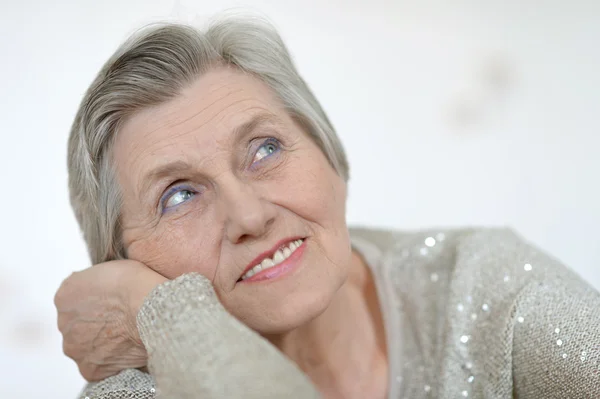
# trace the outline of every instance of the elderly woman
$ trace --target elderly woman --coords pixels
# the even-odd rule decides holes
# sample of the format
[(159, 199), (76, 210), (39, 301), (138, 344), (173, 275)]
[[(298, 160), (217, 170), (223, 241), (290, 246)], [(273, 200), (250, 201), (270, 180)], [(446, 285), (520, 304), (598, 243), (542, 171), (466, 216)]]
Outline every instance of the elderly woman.
[(221, 18), (205, 31), (173, 24), (150, 27), (126, 42), (104, 66), (85, 95), (74, 122), (69, 142), (69, 182), (72, 204), (95, 266), (68, 277), (55, 297), (65, 353), (74, 359), (90, 383), (81, 396), (92, 398), (301, 398), (314, 397), (341, 398), (458, 397), (583, 398), (600, 397), (600, 296), (573, 273), (508, 230), (474, 229), (409, 233), (347, 228), (345, 217), (348, 167), (342, 146), (321, 106), (297, 71), (280, 37), (270, 25), (256, 18)]

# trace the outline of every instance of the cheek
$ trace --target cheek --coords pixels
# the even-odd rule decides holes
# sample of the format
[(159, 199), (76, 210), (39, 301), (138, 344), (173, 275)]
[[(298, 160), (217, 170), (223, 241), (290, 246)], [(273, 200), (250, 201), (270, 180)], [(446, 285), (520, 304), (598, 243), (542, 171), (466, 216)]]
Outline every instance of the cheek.
[(297, 216), (307, 224), (310, 234), (315, 236), (315, 244), (314, 248), (319, 257), (323, 257), (334, 264), (339, 268), (344, 268), (348, 263), (351, 253), (350, 239), (346, 222), (346, 183), (330, 165), (325, 156), (316, 148), (291, 162), (292, 166), (285, 174), (285, 179), (281, 179), (281, 185), (277, 192), (276, 202), (281, 206)]
[(169, 279), (173, 279), (186, 273), (197, 272), (208, 278), (212, 281), (214, 277), (218, 260), (218, 254), (211, 242), (215, 241), (208, 238), (194, 226), (187, 223), (178, 223), (174, 225), (168, 225), (164, 227), (157, 227), (153, 232), (142, 239), (132, 242), (128, 249), (129, 258), (139, 261)]
[(345, 217), (346, 185), (342, 178), (332, 168), (323, 156), (313, 156), (301, 163), (302, 167), (294, 167), (288, 179), (292, 183), (285, 189), (287, 201), (290, 205), (290, 210), (304, 218), (324, 227), (335, 228), (345, 228)]

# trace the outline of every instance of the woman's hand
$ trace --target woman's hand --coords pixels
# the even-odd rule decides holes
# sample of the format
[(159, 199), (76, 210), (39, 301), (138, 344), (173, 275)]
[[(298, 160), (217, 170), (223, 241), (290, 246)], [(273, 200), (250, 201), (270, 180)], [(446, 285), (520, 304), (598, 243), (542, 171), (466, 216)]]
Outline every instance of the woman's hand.
[(58, 314), (58, 327), (63, 336), (63, 349), (65, 354), (76, 362), (83, 377), (89, 381), (97, 381), (116, 374), (124, 369), (145, 367), (147, 363), (147, 354), (139, 336), (136, 321), (137, 314), (146, 296), (158, 285), (168, 280), (138, 261), (122, 260), (103, 263), (72, 274), (61, 285), (54, 299)]

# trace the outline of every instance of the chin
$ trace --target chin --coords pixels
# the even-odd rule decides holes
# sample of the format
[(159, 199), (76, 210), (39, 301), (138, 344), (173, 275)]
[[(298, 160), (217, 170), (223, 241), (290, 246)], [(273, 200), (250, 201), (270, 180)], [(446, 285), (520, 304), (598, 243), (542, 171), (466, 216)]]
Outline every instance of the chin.
[(236, 304), (230, 302), (232, 314), (250, 328), (262, 335), (276, 335), (285, 333), (306, 325), (326, 311), (348, 278), (351, 251), (348, 239), (348, 246), (338, 242), (330, 246), (338, 250), (325, 252), (320, 245), (310, 245), (303, 259), (303, 266), (281, 279), (265, 284), (261, 282), (249, 284), (241, 287), (240, 294), (235, 300)]
[(326, 287), (317, 287), (314, 285), (308, 289), (298, 286), (297, 289), (285, 295), (275, 302), (278, 304), (275, 306), (270, 305), (258, 314), (252, 312), (246, 317), (240, 318), (242, 322), (255, 331), (263, 335), (274, 335), (283, 334), (303, 326), (307, 324), (322, 314), (328, 308), (345, 279), (344, 277), (340, 282), (337, 282)]

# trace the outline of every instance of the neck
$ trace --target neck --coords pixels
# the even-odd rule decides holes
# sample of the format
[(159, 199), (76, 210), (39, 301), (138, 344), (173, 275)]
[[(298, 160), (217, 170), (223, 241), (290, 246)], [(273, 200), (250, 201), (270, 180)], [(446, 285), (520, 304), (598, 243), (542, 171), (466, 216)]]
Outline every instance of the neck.
[(348, 279), (340, 289), (326, 310), (320, 315), (306, 324), (289, 332), (266, 338), (299, 366), (327, 398), (375, 397), (384, 397), (387, 391), (387, 359), (384, 330), (374, 282), (367, 265), (358, 254), (353, 253), (351, 271)]

